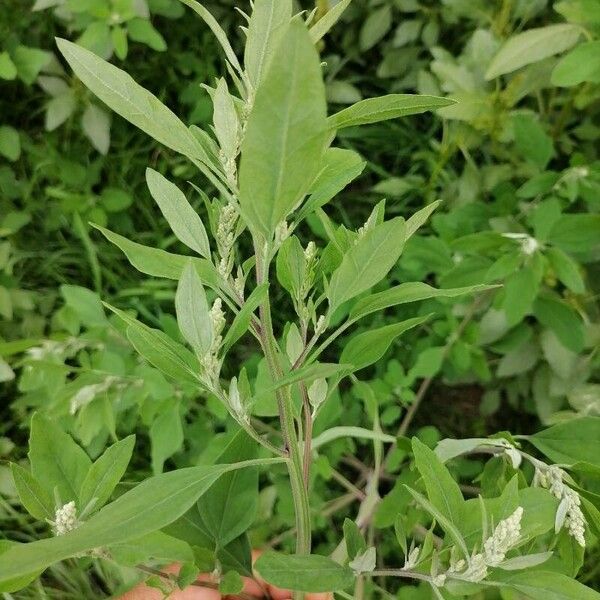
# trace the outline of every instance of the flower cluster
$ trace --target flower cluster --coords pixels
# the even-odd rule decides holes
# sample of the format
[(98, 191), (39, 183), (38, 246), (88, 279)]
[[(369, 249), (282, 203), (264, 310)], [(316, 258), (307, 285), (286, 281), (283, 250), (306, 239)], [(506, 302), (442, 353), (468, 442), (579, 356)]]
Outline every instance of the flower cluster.
[(580, 506), (581, 502), (578, 494), (572, 489), (564, 483), (566, 473), (561, 469), (555, 465), (545, 467), (536, 466), (534, 484), (549, 490), (560, 502), (557, 513), (556, 526), (557, 532), (564, 526), (568, 532), (578, 543), (581, 547), (585, 547), (585, 519)]
[(225, 279), (229, 276), (232, 265), (232, 251), (235, 240), (235, 229), (238, 218), (238, 213), (235, 205), (231, 202), (220, 208), (218, 218), (217, 230), (215, 238), (217, 243), (219, 254), (221, 258), (218, 267), (219, 274)]
[(214, 302), (209, 313), (212, 331), (212, 341), (211, 346), (207, 353), (201, 359), (201, 363), (205, 374), (209, 381), (213, 382), (218, 378), (220, 370), (220, 363), (218, 355), (222, 342), (222, 338), (221, 333), (225, 324), (225, 317), (222, 308), (222, 302), (221, 298), (217, 297)]
[(518, 544), (520, 537), (523, 508), (519, 506), (509, 517), (500, 521), (489, 538), (484, 541), (482, 551), (472, 555), (468, 561), (462, 559), (450, 565), (448, 574), (470, 582), (480, 582), (487, 576), (489, 567), (495, 567), (501, 564), (506, 558), (506, 554)]
[(55, 518), (53, 522), (51, 522), (55, 535), (58, 536), (66, 534), (75, 529), (79, 524), (77, 517), (75, 502), (71, 501), (56, 510), (55, 514)]

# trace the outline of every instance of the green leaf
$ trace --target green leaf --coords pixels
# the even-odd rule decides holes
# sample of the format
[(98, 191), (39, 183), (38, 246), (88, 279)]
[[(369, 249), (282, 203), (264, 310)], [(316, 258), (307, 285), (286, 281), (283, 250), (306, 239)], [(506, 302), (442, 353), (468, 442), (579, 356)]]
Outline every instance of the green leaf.
[(357, 524), (353, 520), (346, 518), (343, 524), (344, 537), (348, 558), (352, 560), (358, 555), (362, 553), (366, 550), (367, 546), (365, 539)]
[(386, 276), (398, 260), (403, 250), (405, 237), (405, 222), (400, 216), (381, 224), (367, 231), (350, 249), (344, 256), (341, 263), (332, 276), (327, 292), (331, 313), (345, 302), (369, 289)]
[(66, 305), (73, 309), (79, 318), (82, 324), (88, 327), (105, 327), (107, 323), (101, 301), (98, 294), (86, 288), (79, 286), (63, 284), (60, 287), (61, 294), (65, 300)]
[(528, 114), (517, 114), (512, 117), (516, 148), (524, 159), (531, 162), (541, 170), (545, 169), (548, 163), (554, 154), (553, 141), (551, 137), (546, 132), (539, 120)]
[(391, 94), (361, 101), (331, 116), (327, 119), (329, 127), (336, 130), (347, 127), (369, 124), (405, 116), (417, 114), (455, 104), (454, 100), (435, 96), (404, 94)]
[(595, 40), (582, 43), (578, 45), (562, 58), (552, 71), (551, 79), (552, 85), (567, 87), (574, 86), (584, 82), (600, 83), (600, 40)]
[(151, 364), (167, 375), (177, 380), (189, 382), (198, 385), (197, 377), (200, 370), (199, 364), (195, 356), (183, 346), (174, 341), (165, 332), (148, 327), (125, 312), (105, 303), (106, 307), (118, 316), (128, 325), (127, 334), (130, 341), (139, 353)]
[(578, 313), (565, 302), (550, 297), (543, 296), (536, 299), (534, 306), (534, 312), (535, 316), (544, 326), (553, 331), (562, 344), (570, 350), (576, 353), (581, 352), (585, 343), (583, 326), (583, 322)]
[(0, 52), (0, 79), (8, 80), (12, 80), (16, 78), (17, 74), (17, 69), (10, 56), (5, 50), (4, 52)]
[(240, 177), (240, 207), (243, 216), (251, 231), (270, 240), (278, 224), (287, 218), (308, 191), (317, 172), (328, 137), (325, 124), (326, 112), (325, 91), (321, 73), (320, 59), (304, 25), (296, 20), (291, 23), (256, 94), (254, 105), (248, 120), (241, 152)]
[(111, 558), (122, 567), (126, 566), (133, 567), (153, 561), (164, 563), (184, 563), (193, 561), (193, 554), (189, 545), (160, 531), (156, 531), (122, 543), (111, 545), (110, 550)]
[(16, 67), (18, 76), (25, 84), (30, 85), (34, 83), (42, 69), (48, 66), (53, 59), (53, 53), (34, 48), (18, 45), (11, 53), (12, 61)]
[(197, 354), (204, 355), (210, 350), (213, 340), (213, 329), (210, 311), (202, 283), (193, 263), (189, 261), (183, 272), (177, 288), (175, 301), (177, 320), (181, 333)]
[(573, 292), (577, 294), (583, 294), (585, 291), (585, 284), (582, 277), (578, 263), (558, 247), (553, 247), (546, 250), (546, 255), (559, 280), (568, 288)]
[(392, 10), (390, 6), (384, 5), (370, 12), (362, 25), (359, 35), (359, 45), (361, 51), (365, 51), (371, 48), (388, 33), (392, 25)]
[(251, 466), (281, 463), (283, 459), (258, 459), (230, 465), (197, 466), (181, 469), (149, 478), (105, 507), (76, 529), (64, 535), (13, 546), (0, 555), (0, 584), (45, 568), (56, 562), (102, 547), (131, 540), (161, 529), (184, 514), (208, 489), (224, 473)]
[(533, 272), (531, 268), (525, 267), (511, 274), (505, 281), (504, 289), (505, 295), (503, 305), (509, 325), (514, 326), (533, 310), (533, 304), (537, 296), (539, 289), (539, 280)]
[(312, 40), (315, 44), (324, 37), (325, 34), (336, 24), (340, 17), (352, 0), (342, 0), (327, 11), (310, 29), (310, 35)]
[(286, 589), (298, 591), (318, 593), (344, 589), (352, 585), (354, 578), (353, 572), (348, 568), (340, 565), (329, 558), (317, 555), (300, 555), (290, 556), (271, 551), (263, 553), (255, 564), (255, 569), (264, 580), (273, 585)]
[(570, 214), (562, 215), (553, 225), (548, 236), (548, 241), (558, 246), (567, 252), (591, 252), (600, 248), (600, 214), (584, 213), (582, 214)]
[(419, 282), (408, 282), (358, 300), (350, 312), (350, 320), (356, 321), (371, 313), (380, 311), (393, 306), (433, 298), (452, 298), (465, 295), (478, 293), (493, 289), (498, 286), (477, 285), (459, 288), (437, 289), (427, 284)]
[(63, 39), (56, 39), (59, 49), (76, 74), (88, 88), (110, 108), (159, 142), (193, 160), (208, 162), (206, 154), (194, 136), (178, 117), (152, 94), (134, 81), (128, 74), (100, 58), (92, 52)]
[(292, 16), (292, 5), (291, 0), (255, 0), (251, 17), (248, 26), (247, 38), (244, 55), (244, 62), (247, 76), (254, 89), (258, 89), (267, 71), (282, 38), (285, 34)]
[(453, 539), (462, 552), (465, 557), (469, 556), (468, 550), (465, 541), (456, 525), (431, 502), (421, 494), (407, 486), (405, 487), (416, 502), (436, 520), (439, 524)]
[(241, 133), (239, 120), (233, 98), (229, 92), (225, 78), (218, 79), (217, 86), (213, 95), (213, 120), (215, 133), (225, 160), (235, 161), (237, 154), (239, 141)]
[(522, 572), (505, 574), (498, 570), (488, 579), (501, 583), (503, 587), (510, 588), (524, 595), (532, 600), (600, 600), (600, 594), (575, 580), (563, 574), (550, 571), (540, 571), (529, 570)]
[(555, 463), (573, 464), (579, 462), (587, 462), (600, 467), (600, 417), (588, 416), (563, 422), (541, 431), (529, 437), (528, 440)]
[(329, 428), (319, 435), (314, 437), (312, 447), (315, 450), (328, 443), (337, 439), (352, 438), (370, 440), (388, 443), (396, 443), (396, 438), (390, 435), (360, 427), (352, 426), (338, 426)]
[(309, 384), (318, 379), (324, 379), (332, 376), (344, 371), (348, 371), (352, 366), (349, 364), (325, 363), (317, 362), (305, 365), (288, 373), (276, 381), (271, 387), (266, 390), (261, 390), (261, 394), (263, 394), (274, 391), (283, 387), (289, 386), (295, 383), (302, 382)]
[(195, 0), (179, 0), (195, 11), (205, 22), (209, 27), (219, 42), (224, 51), (228, 61), (236, 70), (240, 75), (243, 72), (235, 53), (232, 48), (225, 33), (217, 21), (207, 9)]
[(172, 400), (167, 400), (166, 405), (162, 407), (150, 428), (151, 452), (152, 469), (154, 474), (160, 474), (163, 470), (164, 462), (174, 454), (180, 450), (184, 441), (184, 436), (180, 411), (179, 402)]
[[(0, 583), (0, 593), (11, 593), (16, 592), (26, 587), (40, 575), (39, 570), (26, 575), (11, 579), (8, 579)], [(19, 545), (14, 542), (0, 538), (0, 555), (9, 550), (11, 547)]]
[(208, 260), (189, 257), (177, 254), (170, 253), (163, 250), (142, 245), (132, 241), (118, 234), (97, 225), (92, 225), (97, 229), (110, 241), (123, 251), (131, 264), (138, 270), (143, 273), (156, 277), (179, 280), (183, 271), (189, 260), (192, 260), (203, 283), (214, 289), (218, 289), (218, 275), (213, 265)]
[(161, 34), (155, 29), (149, 20), (141, 18), (134, 18), (127, 22), (127, 30), (129, 38), (134, 41), (144, 44), (156, 51), (161, 52), (166, 50), (167, 46), (165, 41)]
[(415, 437), (412, 441), (412, 447), (416, 466), (423, 479), (429, 500), (450, 522), (457, 526), (461, 523), (464, 501), (460, 488), (447, 469), (434, 452)]
[(241, 309), (234, 319), (223, 340), (223, 348), (225, 353), (243, 336), (248, 329), (254, 312), (260, 304), (264, 302), (268, 295), (269, 283), (264, 283), (254, 289), (243, 305)]
[(41, 521), (48, 519), (54, 519), (54, 502), (50, 493), (44, 489), (34, 476), (27, 470), (12, 462), (11, 470), (16, 489), (23, 507), (35, 518)]
[(240, 575), (235, 571), (228, 571), (221, 579), (219, 585), (219, 592), (223, 595), (235, 595), (240, 593), (244, 588), (244, 583)]
[(544, 552), (519, 556), (504, 560), (504, 561), (497, 566), (503, 570), (510, 571), (519, 570), (533, 567), (542, 564), (548, 560), (553, 556), (553, 552), (549, 551), (550, 552)]
[(210, 260), (210, 247), (208, 237), (204, 226), (199, 216), (190, 205), (185, 196), (178, 187), (170, 182), (154, 169), (146, 168), (146, 179), (148, 187), (152, 196), (159, 206), (162, 213), (166, 219), (173, 232), (179, 240), (205, 258)]
[(382, 357), (396, 338), (408, 330), (425, 322), (430, 317), (429, 316), (417, 317), (396, 323), (360, 333), (352, 338), (346, 345), (341, 355), (340, 360), (342, 363), (352, 365), (354, 372), (374, 363)]
[[(79, 501), (79, 491), (91, 465), (91, 461), (83, 449), (66, 433), (55, 423), (39, 413), (35, 413), (32, 419), (28, 452), (32, 475), (50, 495), (56, 489), (63, 504), (72, 501)], [(32, 568), (28, 572), (36, 569)]]
[(571, 24), (556, 24), (528, 30), (515, 35), (507, 40), (494, 57), (489, 65), (485, 75), (486, 80), (490, 80), (504, 74), (510, 73), (522, 67), (542, 60), (565, 51), (575, 45), (582, 32), (581, 27)]
[(86, 507), (95, 498), (94, 510), (100, 509), (109, 499), (116, 486), (124, 475), (132, 455), (135, 442), (135, 435), (130, 435), (109, 447), (92, 465), (83, 481), (79, 495), (82, 509)]
[(52, 131), (56, 129), (66, 121), (72, 115), (76, 108), (76, 100), (72, 91), (68, 90), (65, 94), (52, 98), (48, 103), (46, 107), (45, 118), (45, 127), (46, 131)]
[(94, 147), (99, 152), (104, 155), (108, 153), (110, 142), (110, 132), (111, 118), (109, 113), (94, 104), (89, 103), (86, 107), (81, 120), (81, 124), (83, 132)]
[[(214, 540), (218, 548), (223, 548), (250, 528), (256, 516), (258, 508), (258, 471), (255, 467), (224, 474), (202, 498), (198, 503), (199, 514), (207, 531)], [(233, 438), (219, 457), (216, 462), (221, 464), (228, 464), (237, 462), (243, 459), (254, 458), (256, 454), (257, 444), (241, 429)]]
[(411, 216), (406, 222), (406, 237), (407, 241), (412, 235), (426, 223), (431, 215), (438, 207), (441, 203), (441, 199), (429, 204)]
[(351, 150), (336, 148), (328, 148), (323, 155), (322, 167), (310, 189), (310, 196), (299, 212), (298, 220), (302, 220), (307, 215), (326, 204), (340, 192), (363, 171), (366, 163), (358, 153)]
[(19, 134), (17, 130), (12, 127), (4, 125), (0, 127), (0, 154), (12, 162), (17, 161), (21, 153), (21, 147)]

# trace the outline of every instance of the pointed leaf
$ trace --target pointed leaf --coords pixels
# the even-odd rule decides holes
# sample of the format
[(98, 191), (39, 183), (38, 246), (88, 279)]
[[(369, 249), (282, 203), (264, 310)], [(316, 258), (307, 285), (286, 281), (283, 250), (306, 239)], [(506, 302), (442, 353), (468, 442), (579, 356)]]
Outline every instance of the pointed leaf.
[(0, 583), (46, 568), (56, 562), (102, 547), (131, 540), (161, 529), (181, 516), (199, 499), (222, 474), (242, 468), (280, 463), (283, 459), (258, 459), (230, 465), (197, 466), (181, 469), (149, 478), (105, 507), (76, 529), (64, 535), (13, 546), (0, 555)]
[(173, 232), (181, 242), (205, 258), (210, 260), (210, 247), (208, 237), (204, 226), (199, 216), (194, 210), (178, 187), (170, 182), (158, 172), (148, 168), (146, 172), (146, 179), (148, 187), (152, 196), (159, 206), (162, 213), (168, 222)]
[(330, 311), (334, 311), (345, 302), (367, 290), (383, 279), (397, 262), (403, 250), (405, 238), (405, 223), (401, 216), (381, 224), (366, 232), (350, 249), (344, 256), (340, 265), (333, 274), (330, 283), (327, 293), (330, 305)]
[(316, 555), (298, 555), (290, 556), (270, 551), (264, 553), (255, 564), (255, 569), (264, 580), (275, 586), (296, 591), (313, 592), (328, 592), (343, 589), (351, 585), (354, 580), (354, 575), (351, 569), (342, 566), (327, 557)]
[(417, 114), (455, 104), (454, 100), (435, 96), (404, 94), (392, 94), (363, 100), (329, 117), (327, 121), (330, 128), (336, 130), (341, 128), (369, 124), (410, 115)]
[[(163, 250), (146, 246), (132, 241), (118, 234), (97, 225), (92, 225), (98, 230), (111, 242), (123, 251), (131, 264), (138, 270), (143, 273), (156, 277), (179, 280), (184, 268), (191, 257), (170, 253)], [(218, 289), (218, 275), (213, 265), (208, 260), (193, 258), (193, 262), (203, 283), (214, 289)]]
[(207, 161), (206, 154), (190, 131), (169, 108), (165, 106), (151, 93), (139, 85), (125, 72), (105, 61), (92, 52), (61, 38), (56, 40), (59, 49), (75, 73), (92, 92), (114, 111), (152, 137), (161, 143), (193, 160)]
[(510, 73), (522, 67), (539, 61), (562, 52), (574, 46), (581, 35), (583, 29), (577, 25), (562, 23), (528, 30), (515, 35), (508, 39), (493, 58), (485, 74), (486, 79), (490, 80), (501, 75)]
[(210, 311), (203, 286), (199, 276), (190, 260), (183, 271), (176, 293), (175, 301), (177, 320), (181, 333), (186, 340), (198, 354), (203, 355), (210, 350), (213, 339), (213, 330)]
[(258, 88), (267, 70), (277, 48), (290, 22), (292, 15), (292, 0), (255, 0), (252, 13), (248, 27), (244, 58), (247, 76), (252, 86)]
[(54, 518), (54, 502), (52, 496), (40, 484), (29, 471), (12, 462), (11, 470), (16, 489), (23, 507), (35, 518), (41, 521)]
[(396, 338), (408, 330), (425, 322), (430, 316), (423, 316), (410, 319), (397, 323), (360, 333), (352, 338), (347, 344), (342, 352), (340, 362), (352, 365), (352, 370), (355, 371), (359, 370), (374, 363), (382, 357)]
[(50, 495), (56, 489), (63, 504), (73, 501), (79, 501), (79, 491), (91, 465), (91, 461), (83, 449), (65, 432), (54, 422), (39, 413), (35, 413), (32, 419), (28, 454), (30, 462), (32, 475)]
[(322, 39), (327, 32), (336, 24), (340, 17), (352, 0), (342, 0), (330, 9), (311, 27), (310, 32), (311, 40), (315, 43)]
[(100, 509), (109, 499), (115, 488), (125, 473), (132, 454), (135, 442), (135, 435), (130, 435), (109, 447), (93, 464), (89, 470), (82, 484), (80, 492), (80, 500), (82, 509), (86, 507), (95, 498), (94, 510)]
[(253, 108), (248, 120), (246, 132), (242, 146), (240, 172), (240, 204), (242, 215), (252, 232), (270, 240), (278, 224), (287, 218), (308, 191), (317, 172), (327, 139), (325, 127), (326, 103), (319, 56), (311, 41), (304, 25), (296, 20), (291, 23), (257, 92)]
[(461, 522), (464, 500), (457, 482), (453, 479), (448, 470), (433, 451), (415, 437), (412, 441), (412, 446), (417, 468), (422, 477), (430, 501), (450, 522), (458, 526)]

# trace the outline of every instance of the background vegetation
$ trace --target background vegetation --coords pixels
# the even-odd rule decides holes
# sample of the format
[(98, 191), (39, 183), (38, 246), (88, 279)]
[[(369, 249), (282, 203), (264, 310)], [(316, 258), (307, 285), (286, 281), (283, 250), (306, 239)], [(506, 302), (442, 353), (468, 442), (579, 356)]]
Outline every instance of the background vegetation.
[[(327, 209), (349, 227), (364, 221), (384, 197), (390, 215), (409, 215), (435, 199), (444, 202), (428, 226), (412, 238), (387, 284), (417, 279), (443, 288), (502, 282), (503, 288), (466, 300), (433, 300), (392, 309), (364, 328), (435, 311), (434, 320), (395, 344), (359, 384), (345, 386), (326, 408), (314, 434), (339, 422), (372, 427), (370, 403), (378, 405), (381, 429), (394, 435), (416, 434), (429, 446), (443, 437), (481, 437), (503, 430), (525, 435), (575, 416), (600, 415), (599, 348), (600, 228), (600, 3), (594, 0), (354, 0), (339, 24), (322, 44), (330, 104), (336, 108), (372, 95), (403, 91), (451, 96), (461, 102), (430, 114), (340, 132), (340, 145), (358, 151), (367, 162), (361, 175)], [(99, 103), (58, 59), (53, 40), (56, 35), (76, 41), (123, 68), (191, 124), (208, 124), (212, 117), (212, 100), (202, 85), (225, 70), (215, 40), (200, 20), (187, 18), (177, 0), (3, 0), (0, 13), (0, 460), (20, 460), (25, 454), (31, 413), (36, 410), (58, 419), (95, 458), (108, 442), (136, 431), (139, 440), (128, 477), (131, 482), (171, 465), (181, 466), (214, 459), (227, 440), (228, 416), (219, 401), (168, 381), (139, 357), (100, 306), (100, 297), (121, 308), (135, 309), (144, 321), (179, 337), (173, 313), (174, 281), (143, 278), (89, 222), (96, 223), (145, 244), (185, 253), (149, 196), (143, 176), (148, 164), (183, 186), (196, 175), (187, 161), (154, 143)], [(315, 522), (317, 549), (328, 550), (336, 541), (329, 523), (340, 524), (361, 496), (374, 461), (368, 444), (341, 438), (322, 451), (313, 474), (312, 501), (322, 516)], [(78, 598), (106, 596), (117, 589), (120, 573), (102, 570), (87, 571), (71, 562), (55, 568), (20, 597)], [(291, 544), (292, 507), (284, 473), (275, 471), (263, 487), (252, 535), (255, 546)], [(0, 532), (11, 539), (36, 539), (41, 528), (19, 508), (9, 469), (0, 463)], [(405, 470), (394, 485), (385, 482), (371, 521), (374, 529), (392, 524), (399, 506), (409, 501), (401, 485), (416, 476)], [(480, 482), (506, 476), (472, 462), (458, 463), (457, 477)], [(205, 2), (225, 29), (236, 27), (235, 1)], [(600, 585), (600, 550), (591, 549), (579, 577), (590, 586)], [(531, 28), (545, 28), (527, 47), (497, 54), (505, 40)], [(236, 358), (261, 380), (264, 369), (249, 344)], [(387, 456), (387, 474), (396, 475), (408, 450), (400, 442)], [(282, 294), (275, 319), (283, 322), (294, 309)], [(400, 598), (418, 598), (419, 591), (405, 586), (397, 593)], [(325, 238), (322, 222), (309, 220), (313, 234)], [(264, 417), (272, 417), (266, 393)]]

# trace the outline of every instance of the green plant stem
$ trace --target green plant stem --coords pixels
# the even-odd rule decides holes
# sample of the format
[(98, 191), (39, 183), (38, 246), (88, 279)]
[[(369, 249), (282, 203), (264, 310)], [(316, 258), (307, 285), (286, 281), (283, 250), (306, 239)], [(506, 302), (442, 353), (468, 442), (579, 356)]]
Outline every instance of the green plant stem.
[[(288, 455), (288, 469), (291, 490), (294, 502), (297, 536), (296, 550), (297, 554), (309, 554), (311, 550), (311, 523), (308, 493), (304, 480), (303, 460), (295, 424), (292, 399), (289, 387), (279, 389), (276, 393), (282, 432)], [(282, 378), (283, 374), (276, 348), (277, 343), (274, 337), (269, 299), (267, 298), (259, 308), (262, 345), (273, 382)], [(259, 243), (255, 243), (257, 285), (261, 285), (265, 281), (268, 270), (268, 262), (262, 260), (268, 253), (263, 253)], [(304, 598), (304, 593), (294, 593), (294, 600), (300, 600)]]

